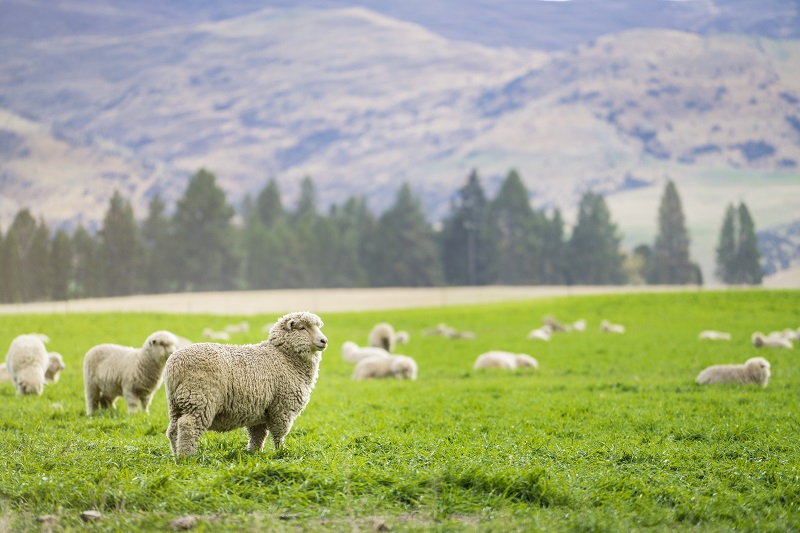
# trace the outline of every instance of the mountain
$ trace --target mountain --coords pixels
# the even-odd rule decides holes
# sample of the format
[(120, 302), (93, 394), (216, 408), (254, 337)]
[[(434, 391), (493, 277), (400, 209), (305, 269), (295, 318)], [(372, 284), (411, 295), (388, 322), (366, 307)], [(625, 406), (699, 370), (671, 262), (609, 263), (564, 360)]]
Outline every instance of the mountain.
[[(476, 167), (491, 195), (510, 168), (518, 169), (537, 207), (561, 206), (569, 214), (580, 194), (588, 188), (605, 193), (628, 248), (654, 239), (657, 204), (666, 178), (677, 181), (697, 257), (709, 276), (718, 229), (727, 202), (745, 199), (760, 229), (792, 222), (800, 202), (800, 41), (765, 37), (796, 37), (797, 6), (777, 1), (773, 12), (737, 2), (651, 2), (653, 10), (627, 9), (631, 2), (547, 2), (509, 3), (490, 16), (491, 2), (472, 0), (457, 4), (394, 3), (392, 17), (360, 7), (318, 9), (321, 3), (263, 9), (255, 2), (129, 2), (0, 0), (0, 203), (0, 221), (5, 227), (18, 208), (31, 207), (52, 224), (99, 221), (115, 187), (133, 199), (137, 215), (143, 217), (147, 200), (157, 192), (169, 201), (181, 195), (189, 175), (203, 166), (215, 172), (234, 203), (257, 191), (274, 176), (291, 204), (302, 176), (313, 176), (323, 207), (354, 194), (365, 195), (377, 212), (392, 202), (400, 181), (410, 182), (434, 221), (446, 214), (450, 197)], [(550, 45), (499, 36), (527, 20), (530, 34), (551, 41)], [(456, 16), (446, 25), (437, 7), (448, 5)], [(749, 34), (719, 34), (727, 28)]]

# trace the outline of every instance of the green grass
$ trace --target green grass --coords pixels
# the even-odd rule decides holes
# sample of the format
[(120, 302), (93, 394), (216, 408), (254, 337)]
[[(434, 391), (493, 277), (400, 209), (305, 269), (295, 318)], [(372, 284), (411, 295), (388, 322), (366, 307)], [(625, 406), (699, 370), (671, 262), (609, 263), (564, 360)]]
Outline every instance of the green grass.
[[(195, 513), (200, 531), (324, 530), (375, 530), (380, 523), (398, 530), (564, 531), (699, 530), (800, 531), (800, 349), (763, 351), (749, 345), (750, 333), (800, 326), (800, 295), (797, 291), (741, 291), (578, 297), (475, 306), (322, 315), (330, 342), (310, 405), (296, 422), (281, 452), (247, 453), (245, 432), (206, 433), (195, 457), (175, 462), (166, 439), (167, 413), (163, 389), (157, 393), (149, 415), (127, 416), (120, 398), (116, 410), (85, 417), (81, 373), (82, 355), (93, 345), (108, 341), (138, 346), (156, 328), (199, 340), (200, 330), (249, 319), (252, 332), (234, 338), (240, 342), (261, 341), (260, 327), (278, 316), (235, 317), (153, 314), (36, 315), (0, 317), (0, 342), (8, 344), (18, 333), (40, 331), (52, 337), (48, 348), (62, 353), (68, 366), (58, 383), (47, 387), (41, 397), (16, 397), (10, 383), (0, 385), (0, 530), (40, 531), (37, 515), (58, 515), (56, 530), (83, 529), (78, 513), (89, 508), (103, 511), (104, 520), (87, 528), (98, 531), (164, 530), (175, 517)], [(412, 333), (411, 342), (399, 350), (419, 361), (418, 381), (350, 381), (351, 365), (342, 361), (338, 348), (347, 339), (363, 344), (373, 323), (385, 320)], [(698, 371), (714, 363), (739, 363), (758, 354), (771, 360), (773, 377), (768, 387), (724, 385), (704, 388), (693, 383)], [(476, 356), (491, 348), (530, 353), (540, 361), (539, 372), (472, 371)], [(589, 331), (556, 336), (548, 343), (525, 340), (547, 313), (566, 321), (587, 318)], [(441, 322), (477, 333), (476, 341), (424, 337), (420, 331)], [(731, 331), (732, 342), (698, 342), (696, 333), (707, 328)], [(602, 334), (597, 327), (603, 317), (627, 325), (625, 336)]]

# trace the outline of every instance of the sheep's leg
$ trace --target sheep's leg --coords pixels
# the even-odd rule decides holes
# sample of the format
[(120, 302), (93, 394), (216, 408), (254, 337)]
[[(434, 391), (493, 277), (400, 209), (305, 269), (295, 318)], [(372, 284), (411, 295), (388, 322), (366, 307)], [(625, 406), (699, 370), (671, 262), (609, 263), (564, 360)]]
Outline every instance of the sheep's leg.
[(151, 394), (140, 397), (141, 405), (142, 410), (147, 414), (149, 414), (149, 407), (152, 401), (154, 394), (155, 393), (151, 393)]
[(132, 414), (137, 412), (140, 399), (133, 391), (129, 390), (123, 390), (123, 396), (127, 404), (127, 408), (128, 414)]
[(178, 418), (171, 415), (166, 435), (170, 442), (170, 446), (172, 454), (176, 456), (178, 437)]
[(268, 428), (273, 440), (275, 450), (279, 450), (283, 444), (285, 438), (293, 424), (293, 419), (285, 417), (285, 414), (284, 417), (272, 417), (269, 423)]
[(255, 425), (247, 427), (248, 435), (249, 433), (248, 451), (257, 452), (262, 450), (268, 429), (266, 424)]
[(183, 414), (177, 421), (177, 455), (182, 456), (188, 456), (194, 454), (197, 450), (197, 441), (204, 431), (206, 429), (200, 425), (196, 417), (190, 414)]

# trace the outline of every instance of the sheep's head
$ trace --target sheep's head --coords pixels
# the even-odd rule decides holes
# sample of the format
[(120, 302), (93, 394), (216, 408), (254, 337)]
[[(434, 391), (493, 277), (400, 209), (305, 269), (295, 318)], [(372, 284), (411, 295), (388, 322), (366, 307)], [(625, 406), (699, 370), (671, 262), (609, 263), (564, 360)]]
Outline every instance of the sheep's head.
[(534, 358), (529, 355), (525, 354), (516, 354), (516, 366), (519, 368), (527, 367), (531, 368), (538, 369), (538, 361)]
[(752, 334), (751, 339), (752, 344), (757, 347), (761, 347), (764, 345), (765, 339), (764, 335), (760, 332), (756, 332)]
[(49, 364), (45, 374), (45, 378), (47, 382), (57, 382), (61, 371), (65, 369), (65, 365), (62, 355), (56, 352), (48, 352), (49, 360)]
[(164, 365), (169, 356), (176, 351), (178, 343), (177, 337), (173, 334), (167, 331), (162, 330), (151, 334), (147, 339), (143, 347), (143, 351), (149, 354), (153, 359)]
[(321, 331), (323, 323), (319, 317), (311, 312), (302, 311), (287, 314), (279, 319), (270, 330), (269, 342), (276, 346), (282, 347), (284, 351), (288, 350), (297, 354), (311, 354), (325, 350), (329, 341)]
[(761, 384), (762, 386), (766, 386), (770, 378), (770, 363), (762, 357), (757, 357), (746, 360), (745, 366), (749, 371), (749, 372), (756, 382)]
[(416, 380), (417, 376), (417, 366), (414, 360), (409, 357), (403, 356), (394, 356), (391, 363), (390, 372), (397, 379), (407, 379)]

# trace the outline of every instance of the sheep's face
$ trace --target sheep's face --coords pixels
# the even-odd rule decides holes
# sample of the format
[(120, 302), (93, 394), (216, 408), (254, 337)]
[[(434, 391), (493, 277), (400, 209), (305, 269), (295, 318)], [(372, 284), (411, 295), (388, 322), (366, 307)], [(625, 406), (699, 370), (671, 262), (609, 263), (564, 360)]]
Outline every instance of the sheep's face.
[(178, 342), (177, 338), (171, 333), (167, 331), (159, 331), (149, 336), (144, 345), (144, 350), (150, 354), (154, 359), (160, 363), (165, 364), (169, 356), (176, 351)]
[(417, 368), (415, 363), (411, 360), (404, 358), (396, 358), (392, 361), (391, 370), (392, 375), (397, 379), (407, 379), (416, 380), (417, 376)]
[(526, 354), (518, 354), (516, 357), (516, 363), (517, 367), (521, 368), (526, 367), (534, 368), (534, 369), (538, 368), (538, 362), (532, 357)]
[(327, 348), (328, 340), (321, 330), (323, 323), (317, 315), (309, 312), (297, 312), (288, 314), (281, 318), (270, 330), (270, 341), (278, 347), (288, 343), (294, 353), (314, 353), (323, 351)]
[(60, 372), (65, 369), (65, 365), (62, 357), (59, 353), (55, 352), (49, 352), (49, 364), (45, 374), (45, 377), (48, 382), (57, 382), (59, 377)]
[(771, 375), (770, 370), (770, 363), (765, 359), (761, 357), (757, 357), (746, 360), (745, 366), (750, 369), (750, 373), (756, 378), (757, 382), (766, 385)]

